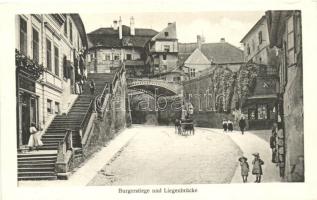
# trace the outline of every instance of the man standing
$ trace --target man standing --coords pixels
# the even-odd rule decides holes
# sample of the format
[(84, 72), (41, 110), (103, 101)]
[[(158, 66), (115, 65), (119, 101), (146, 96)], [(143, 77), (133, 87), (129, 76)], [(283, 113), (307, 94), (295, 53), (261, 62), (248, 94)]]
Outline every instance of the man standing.
[(246, 123), (244, 117), (242, 117), (239, 122), (239, 125), (242, 135), (244, 134), (244, 130), (246, 126)]

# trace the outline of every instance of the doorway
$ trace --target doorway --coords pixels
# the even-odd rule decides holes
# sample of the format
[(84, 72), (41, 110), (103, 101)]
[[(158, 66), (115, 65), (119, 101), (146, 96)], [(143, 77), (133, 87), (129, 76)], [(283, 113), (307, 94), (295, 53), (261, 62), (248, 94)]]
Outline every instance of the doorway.
[(27, 145), (30, 135), (29, 129), (32, 122), (33, 123), (37, 126), (38, 118), (38, 101), (37, 97), (25, 92), (21, 93), (20, 94), (20, 121), (21, 128), (20, 131), (21, 131), (20, 136), (20, 145)]

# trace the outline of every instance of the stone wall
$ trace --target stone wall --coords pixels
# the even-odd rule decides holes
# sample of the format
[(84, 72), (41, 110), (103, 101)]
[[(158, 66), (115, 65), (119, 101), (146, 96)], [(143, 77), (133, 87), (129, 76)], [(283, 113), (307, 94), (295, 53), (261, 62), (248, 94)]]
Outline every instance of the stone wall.
[(303, 162), (304, 154), (304, 141), (303, 118), (303, 101), (302, 68), (297, 66), (288, 69), (288, 82), (285, 90), (284, 97), (284, 118), (285, 136), (286, 160), (285, 177), (287, 181), (294, 181), (292, 182), (304, 181), (304, 166)]
[(102, 147), (108, 142), (112, 139), (122, 130), (127, 127), (131, 125), (131, 116), (128, 108), (126, 104), (129, 102), (127, 92), (127, 88), (125, 76), (125, 72), (120, 78), (118, 82), (118, 86), (115, 92), (109, 100), (106, 109), (105, 109), (103, 117), (96, 117), (93, 123), (93, 127), (89, 134), (90, 134), (87, 144), (83, 148), (83, 152), (85, 159), (91, 155)]

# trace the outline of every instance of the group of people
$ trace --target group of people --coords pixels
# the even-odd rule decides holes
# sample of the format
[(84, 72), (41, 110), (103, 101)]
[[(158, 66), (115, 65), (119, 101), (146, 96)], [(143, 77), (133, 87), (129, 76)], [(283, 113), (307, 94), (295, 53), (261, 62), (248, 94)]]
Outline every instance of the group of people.
[[(224, 132), (230, 131), (231, 133), (233, 130), (233, 122), (230, 120), (226, 120), (225, 118), (222, 122), (222, 124)], [(239, 126), (242, 134), (243, 136), (244, 132), (246, 126), (246, 122), (243, 116), (239, 121)]]
[(277, 164), (275, 165), (280, 168), (280, 177), (284, 177), (285, 160), (284, 143), (284, 135), (282, 127), (282, 125), (279, 121), (279, 123), (274, 123), (273, 126), (272, 130), (272, 134), (270, 138), (270, 146), (272, 150), (272, 162)]
[[(261, 182), (261, 178), (263, 174), (262, 165), (264, 165), (264, 162), (260, 157), (259, 153), (253, 153), (254, 158), (252, 162), (253, 167), (252, 170), (252, 174), (255, 175), (256, 178), (255, 183), (259, 183)], [(240, 163), (242, 180), (244, 181), (242, 182), (246, 184), (249, 173), (249, 171), (250, 171), (248, 162), (246, 157), (243, 156), (238, 159)]]
[[(75, 87), (75, 93), (78, 94), (82, 94), (84, 90), (84, 86), (86, 82), (86, 80), (81, 79), (81, 80), (76, 82)], [(93, 80), (92, 79), (89, 83), (89, 87), (91, 95), (94, 95), (95, 88), (95, 84)]]
[(224, 132), (230, 131), (231, 133), (233, 130), (233, 122), (231, 120), (227, 120), (225, 118), (222, 123)]

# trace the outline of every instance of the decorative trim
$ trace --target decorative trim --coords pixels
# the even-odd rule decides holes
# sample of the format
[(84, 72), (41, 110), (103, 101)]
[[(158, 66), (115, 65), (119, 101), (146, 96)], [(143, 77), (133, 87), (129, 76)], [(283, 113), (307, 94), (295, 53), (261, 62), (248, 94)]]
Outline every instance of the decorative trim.
[(37, 14), (31, 14), (32, 16), (33, 17), (39, 22), (41, 23), (42, 22), (41, 18), (41, 15)]

